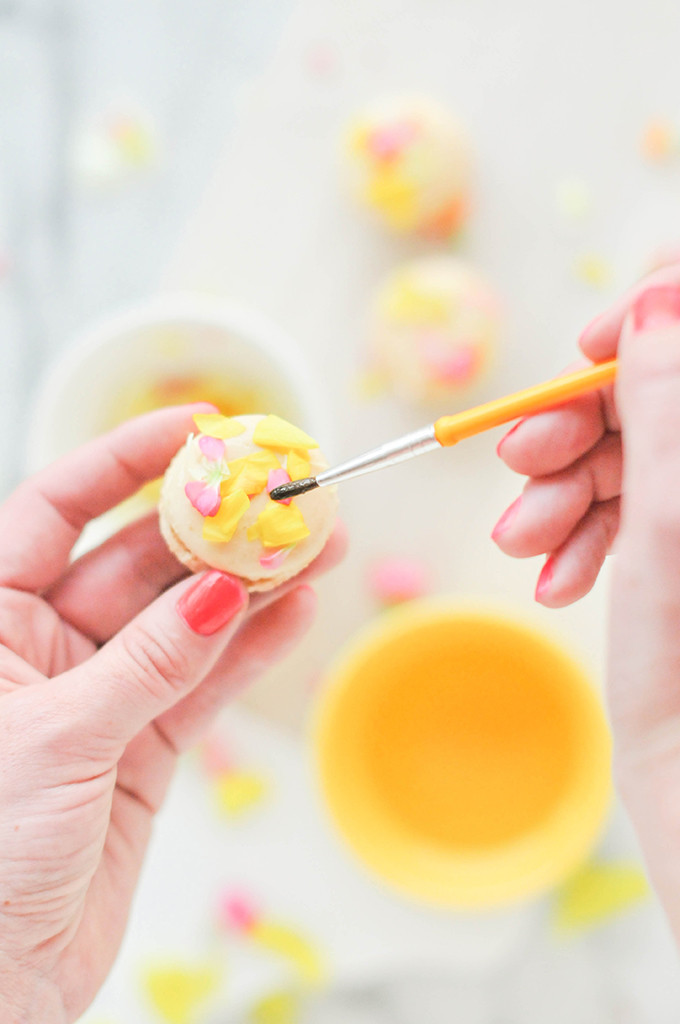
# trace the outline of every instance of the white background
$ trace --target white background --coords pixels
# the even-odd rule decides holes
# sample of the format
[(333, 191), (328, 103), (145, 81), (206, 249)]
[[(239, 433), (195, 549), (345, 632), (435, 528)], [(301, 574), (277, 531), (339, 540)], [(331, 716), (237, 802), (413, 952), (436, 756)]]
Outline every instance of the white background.
[[(532, 0), (325, 0), (225, 2), (7, 2), (0, 6), (0, 242), (12, 264), (0, 287), (3, 365), (0, 380), (1, 467), (6, 488), (21, 472), (21, 440), (30, 396), (42, 366), (90, 322), (158, 289), (200, 289), (236, 297), (267, 312), (294, 336), (306, 354), (334, 412), (333, 455), (346, 456), (422, 423), (422, 416), (385, 400), (358, 404), (355, 391), (367, 305), (383, 272), (429, 245), (388, 237), (343, 196), (337, 138), (355, 107), (379, 93), (416, 90), (431, 93), (454, 107), (468, 126), (476, 156), (476, 202), (463, 250), (495, 283), (505, 303), (507, 331), (485, 397), (535, 382), (572, 361), (579, 328), (647, 267), (656, 249), (680, 239), (680, 160), (653, 167), (639, 156), (639, 136), (652, 116), (678, 120), (680, 8), (663, 0), (547, 4)], [(343, 487), (343, 515), (352, 533), (352, 554), (343, 568), (319, 586), (321, 612), (314, 632), (301, 650), (258, 688), (254, 703), (266, 709), (269, 687), (290, 694), (287, 732), (239, 708), (223, 724), (243, 760), (277, 779), (275, 797), (243, 825), (227, 826), (215, 817), (195, 763), (184, 766), (160, 820), (122, 955), (89, 1020), (142, 1024), (152, 1019), (139, 997), (138, 968), (151, 954), (201, 958), (215, 948), (210, 918), (219, 886), (238, 882), (251, 888), (271, 913), (300, 923), (327, 949), (338, 985), (368, 985), (335, 1016), (329, 1004), (311, 1009), (311, 1021), (485, 1024), (671, 1022), (680, 1017), (680, 985), (675, 955), (658, 910), (652, 904), (579, 940), (555, 945), (543, 923), (546, 905), (491, 921), (466, 921), (413, 909), (376, 888), (341, 850), (318, 809), (302, 729), (301, 697), (341, 645), (375, 610), (365, 584), (367, 561), (379, 553), (421, 556), (432, 569), (435, 592), (492, 601), (532, 617), (565, 641), (601, 681), (604, 666), (606, 579), (576, 608), (554, 614), (530, 607), (537, 564), (510, 562), (487, 539), (494, 522), (521, 486), (494, 458), (494, 436)], [(132, 104), (150, 118), (161, 144), (157, 168), (102, 190), (72, 172), (72, 144), (103, 110)], [(243, 1007), (276, 978), (276, 966), (238, 946), (231, 948), (222, 1006), (211, 1020), (245, 1020)], [(578, 224), (560, 214), (554, 193), (565, 178), (581, 179), (592, 193), (592, 213)], [(600, 291), (585, 285), (572, 271), (576, 257), (598, 252), (611, 268), (611, 285)], [(618, 811), (603, 845), (607, 855), (635, 856), (635, 844)], [(315, 74), (312, 60), (320, 45), (331, 54), (331, 73)]]

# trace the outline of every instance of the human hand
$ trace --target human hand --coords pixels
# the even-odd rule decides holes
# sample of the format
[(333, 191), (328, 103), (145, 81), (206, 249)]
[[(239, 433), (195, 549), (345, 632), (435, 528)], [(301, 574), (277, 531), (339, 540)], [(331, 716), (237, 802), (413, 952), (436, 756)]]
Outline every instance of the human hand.
[(178, 755), (198, 739), (219, 706), (289, 649), (309, 626), (314, 612), (314, 593), (305, 583), (340, 560), (344, 549), (344, 535), (338, 529), (318, 559), (294, 580), (272, 592), (250, 598), (238, 579), (213, 571), (189, 578), (161, 539), (155, 514), (128, 526), (98, 548), (69, 565), (70, 551), (85, 524), (162, 473), (192, 427), (192, 415), (206, 406), (170, 408), (140, 417), (93, 441), (20, 485), (0, 509), (0, 1020), (5, 1024), (53, 1024), (74, 1021), (88, 1006), (108, 972), (120, 944), (154, 816), (163, 801)]
[(680, 943), (680, 265), (673, 265), (647, 278), (585, 330), (580, 342), (585, 355), (597, 361), (619, 354), (619, 369), (615, 388), (521, 422), (499, 445), (499, 453), (510, 467), (530, 477), (520, 502), (496, 525), (495, 538), (502, 550), (520, 556), (545, 553), (550, 555), (538, 581), (537, 600), (554, 608), (578, 599), (592, 587), (606, 554), (616, 537), (616, 553), (611, 582), (608, 685), (616, 780), (639, 836), (651, 877)]

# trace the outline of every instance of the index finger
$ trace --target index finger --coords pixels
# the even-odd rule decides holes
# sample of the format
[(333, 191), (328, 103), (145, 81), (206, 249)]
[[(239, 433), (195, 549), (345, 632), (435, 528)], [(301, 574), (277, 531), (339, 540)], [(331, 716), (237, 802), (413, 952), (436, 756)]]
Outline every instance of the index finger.
[(639, 281), (631, 288), (611, 307), (588, 324), (579, 338), (579, 346), (587, 357), (596, 362), (613, 357), (617, 353), (619, 338), (625, 318), (632, 304), (639, 295), (651, 286), (667, 284), (680, 284), (680, 263), (675, 263), (658, 270)]
[(86, 524), (134, 493), (145, 483), (162, 474), (192, 428), (192, 417), (197, 412), (214, 411), (214, 407), (204, 402), (154, 411), (127, 421), (108, 433), (90, 441), (21, 483), (0, 508), (0, 585), (40, 592), (55, 583), (67, 565), (72, 548)]

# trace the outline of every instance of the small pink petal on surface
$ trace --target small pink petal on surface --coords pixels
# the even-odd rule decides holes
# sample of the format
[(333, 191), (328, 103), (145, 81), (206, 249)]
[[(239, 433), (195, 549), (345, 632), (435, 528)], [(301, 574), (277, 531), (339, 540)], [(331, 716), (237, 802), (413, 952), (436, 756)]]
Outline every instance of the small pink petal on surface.
[(190, 481), (185, 486), (185, 493), (192, 505), (202, 516), (207, 517), (215, 516), (220, 507), (221, 501), (221, 497), (217, 489), (208, 487), (200, 481)]
[(253, 899), (246, 893), (230, 890), (221, 895), (218, 904), (218, 915), (219, 923), (228, 929), (242, 933), (246, 933), (253, 930), (260, 918), (260, 914)]
[[(269, 471), (267, 483), (267, 492), (270, 493), (275, 488), (284, 484), (291, 482), (291, 478), (285, 469), (281, 469)], [(292, 502), (292, 497), (287, 499), (283, 499), (280, 503), (284, 505), (288, 505)]]
[(373, 564), (369, 572), (369, 587), (374, 597), (386, 605), (392, 605), (417, 598), (426, 593), (429, 588), (429, 574), (425, 565), (417, 560), (399, 557), (400, 558), (385, 558)]
[(219, 461), (224, 456), (225, 450), (225, 445), (223, 440), (206, 435), (200, 435), (198, 439), (198, 443), (202, 454), (210, 460)]

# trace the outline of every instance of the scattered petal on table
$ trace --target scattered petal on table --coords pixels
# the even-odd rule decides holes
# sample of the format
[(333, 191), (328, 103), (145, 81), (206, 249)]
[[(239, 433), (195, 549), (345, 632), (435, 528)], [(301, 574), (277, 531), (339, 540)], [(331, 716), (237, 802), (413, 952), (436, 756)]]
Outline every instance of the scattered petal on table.
[(557, 182), (555, 188), (555, 201), (558, 212), (567, 221), (577, 221), (582, 220), (592, 211), (592, 197), (590, 189), (586, 182), (577, 178), (564, 178)]
[(648, 161), (654, 163), (660, 163), (668, 160), (680, 151), (678, 131), (675, 126), (668, 120), (659, 117), (649, 120), (644, 129), (640, 141), (640, 150), (643, 157)]
[(230, 817), (236, 817), (250, 810), (262, 802), (268, 794), (270, 788), (267, 780), (260, 775), (253, 772), (239, 771), (233, 771), (218, 778), (214, 785), (216, 799), (218, 807), (221, 813)]
[(261, 998), (252, 1006), (249, 1017), (250, 1024), (301, 1024), (301, 1008), (302, 1000), (298, 993), (284, 990), (271, 993)]
[(373, 597), (383, 604), (390, 606), (423, 596), (429, 590), (429, 572), (425, 563), (417, 559), (402, 557), (386, 557), (373, 563), (368, 569), (368, 585)]
[(231, 889), (222, 893), (218, 901), (218, 920), (222, 926), (243, 934), (251, 932), (260, 918), (260, 913), (254, 900), (248, 892)]
[(558, 892), (554, 915), (554, 924), (560, 932), (582, 931), (596, 926), (637, 905), (648, 897), (650, 890), (645, 874), (640, 866), (631, 862), (594, 862), (585, 866), (570, 879)]
[(256, 922), (249, 934), (256, 944), (283, 957), (294, 966), (301, 979), (308, 984), (317, 985), (326, 977), (326, 971), (321, 951), (304, 935), (289, 925), (264, 918)]
[(584, 253), (576, 258), (573, 265), (574, 274), (580, 280), (594, 288), (599, 289), (606, 288), (612, 282), (613, 272), (610, 263), (601, 255), (594, 253)]
[(212, 965), (183, 965), (175, 963), (157, 965), (146, 968), (143, 978), (144, 989), (160, 1020), (169, 1024), (194, 1024), (198, 1021), (202, 1006), (217, 990), (222, 980), (220, 971)]

